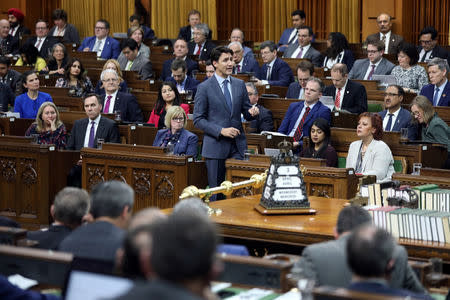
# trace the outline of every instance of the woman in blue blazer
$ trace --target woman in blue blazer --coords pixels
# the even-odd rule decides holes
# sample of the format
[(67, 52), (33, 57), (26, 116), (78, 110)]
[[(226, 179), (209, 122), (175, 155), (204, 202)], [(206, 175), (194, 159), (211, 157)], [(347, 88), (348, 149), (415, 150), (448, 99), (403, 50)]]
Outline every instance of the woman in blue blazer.
[(167, 128), (168, 129), (162, 129), (158, 131), (154, 141), (153, 146), (167, 148), (168, 144), (174, 144), (173, 153), (176, 155), (189, 155), (196, 156), (197, 154), (198, 137), (184, 128), (187, 122), (187, 117), (184, 109), (179, 106), (172, 106), (167, 110), (164, 122)]

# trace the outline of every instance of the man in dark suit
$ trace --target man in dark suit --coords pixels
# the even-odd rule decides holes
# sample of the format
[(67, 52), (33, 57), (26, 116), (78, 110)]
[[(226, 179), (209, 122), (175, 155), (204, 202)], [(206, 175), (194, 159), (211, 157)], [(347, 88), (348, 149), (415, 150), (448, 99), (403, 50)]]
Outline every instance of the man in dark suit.
[(193, 32), (193, 41), (188, 42), (189, 55), (193, 55), (198, 56), (199, 60), (204, 61), (210, 58), (210, 54), (212, 50), (217, 46), (207, 38), (209, 34), (210, 30), (207, 24), (201, 23), (194, 26)]
[(188, 52), (189, 52), (188, 48), (188, 44), (183, 38), (178, 38), (174, 44), (174, 53), (173, 51), (174, 58), (165, 61), (161, 72), (160, 79), (162, 82), (166, 78), (171, 76), (171, 66), (174, 59), (181, 59), (185, 61), (187, 66), (187, 75), (192, 76), (194, 70), (198, 71), (199, 67), (197, 62), (187, 57)]
[(193, 92), (193, 96), (196, 93), (197, 87), (200, 83), (199, 81), (191, 77), (187, 76), (187, 66), (185, 61), (180, 59), (175, 59), (172, 63), (172, 76), (165, 79), (167, 81), (171, 81), (175, 83), (177, 88), (180, 93), (184, 93), (189, 90)]
[(9, 86), (12, 92), (15, 94), (17, 89), (17, 86), (20, 80), (21, 74), (18, 72), (10, 68), (10, 64), (11, 62), (10, 58), (9, 58), (5, 56), (0, 56), (0, 82), (1, 82)]
[(289, 86), (290, 83), (294, 81), (292, 71), (288, 64), (281, 59), (277, 57), (277, 51), (276, 44), (272, 41), (266, 41), (260, 44), (260, 48), (261, 56), (264, 63), (256, 76), (259, 80), (256, 81), (255, 85), (266, 85), (268, 84), (276, 86)]
[(252, 82), (247, 82), (246, 85), (247, 91), (249, 96), (250, 104), (258, 107), (259, 111), (259, 115), (255, 117), (255, 119), (250, 122), (250, 129), (252, 133), (259, 133), (263, 131), (273, 131), (274, 129), (273, 120), (273, 116), (271, 111), (261, 105), (258, 104), (259, 97), (258, 92), (255, 86)]
[(143, 122), (142, 112), (140, 108), (134, 95), (125, 93), (119, 91), (119, 77), (116, 71), (111, 69), (106, 69), (102, 71), (102, 72), (100, 77), (104, 87), (105, 91), (105, 95), (101, 95), (102, 99), (103, 107), (102, 112), (111, 114), (120, 111), (121, 120), (127, 122)]
[[(136, 27), (140, 27), (144, 30), (143, 40), (150, 39), (152, 40), (156, 38), (154, 30), (149, 27), (142, 24), (141, 23), (141, 18), (139, 15), (135, 14), (131, 16), (130, 16), (129, 20), (130, 28)], [(131, 30), (129, 29), (128, 29), (127, 33), (129, 37), (130, 35)]]
[(19, 49), (19, 40), (11, 35), (9, 33), (10, 29), (10, 25), (8, 21), (5, 19), (1, 19), (0, 22), (0, 54), (2, 55), (17, 54)]
[(450, 106), (450, 83), (447, 78), (447, 75), (450, 71), (449, 66), (446, 60), (441, 58), (434, 58), (427, 65), (428, 69), (428, 73), (430, 80), (430, 84), (424, 86), (419, 94), (425, 96), (433, 103), (433, 106)]
[(304, 99), (306, 85), (308, 81), (314, 74), (314, 66), (311, 62), (307, 60), (302, 60), (297, 66), (297, 81), (293, 82), (289, 85), (287, 93), (285, 98), (292, 99)]
[(78, 51), (97, 52), (97, 56), (106, 59), (117, 59), (120, 53), (120, 45), (118, 41), (113, 38), (108, 36), (110, 28), (110, 25), (108, 21), (103, 19), (101, 19), (96, 22), (95, 29), (95, 36), (85, 38), (82, 43), (78, 49)]
[(116, 252), (122, 245), (125, 234), (125, 230), (131, 215), (134, 202), (134, 192), (132, 188), (124, 182), (118, 181), (109, 181), (99, 183), (92, 189), (91, 196), (91, 203), (90, 212), (94, 220), (93, 222), (79, 227), (70, 233), (59, 245), (58, 250), (66, 252), (73, 253), (76, 257), (100, 260), (110, 263), (112, 268), (116, 257)]
[(386, 88), (384, 96), (384, 104), (385, 110), (378, 113), (383, 119), (383, 131), (394, 131), (399, 132), (403, 128), (408, 129), (408, 136), (409, 140), (414, 140), (418, 139), (418, 130), (416, 125), (411, 122), (412, 119), (410, 111), (407, 110), (401, 107), (403, 97), (405, 93), (403, 87), (396, 85), (391, 85)]
[(391, 16), (385, 13), (381, 13), (377, 18), (377, 24), (379, 29), (379, 33), (372, 34), (367, 37), (366, 42), (372, 39), (375, 39), (381, 41), (385, 44), (385, 54), (397, 54), (400, 46), (403, 42), (403, 37), (392, 33), (391, 28), (392, 27)]
[(47, 59), (51, 53), (52, 46), (58, 42), (57, 38), (48, 35), (49, 31), (49, 25), (47, 21), (42, 19), (38, 19), (35, 24), (35, 28), (36, 36), (27, 39), (26, 43), (34, 45), (39, 51), (41, 58)]
[[(348, 289), (355, 291), (411, 298), (416, 299), (433, 299), (422, 290), (418, 293), (407, 290), (402, 286), (389, 286), (387, 282), (389, 278), (393, 279), (398, 267), (397, 260), (400, 258), (395, 256), (396, 249), (400, 247), (390, 233), (383, 229), (370, 225), (363, 225), (352, 232), (348, 238), (346, 247), (347, 257), (347, 262), (353, 274), (353, 281), (348, 287)], [(403, 264), (408, 264), (403, 258)], [(341, 276), (341, 270), (339, 270), (339, 276)]]
[(7, 13), (8, 13), (8, 18), (10, 26), (10, 31), (9, 33), (14, 37), (19, 40), (22, 36), (30, 34), (30, 30), (23, 25), (24, 15), (22, 11), (16, 8), (10, 8)]
[(216, 71), (213, 76), (198, 86), (197, 93), (195, 97), (194, 118), (194, 126), (204, 132), (202, 155), (205, 159), (208, 175), (209, 187), (215, 187), (221, 184), (225, 178), (225, 159), (230, 158), (244, 159), (244, 152), (247, 148), (246, 138), (241, 121), (241, 113), (247, 121), (251, 121), (259, 112), (258, 107), (251, 107), (244, 81), (231, 77), (234, 65), (232, 58), (233, 51), (225, 47), (221, 46), (214, 49), (211, 55), (211, 59)]
[(84, 108), (88, 117), (88, 118), (78, 120), (74, 123), (69, 140), (67, 144), (67, 149), (72, 150), (79, 150), (84, 147), (97, 148), (97, 139), (102, 138), (106, 142), (120, 143), (119, 135), (119, 131), (116, 123), (112, 120), (101, 116), (102, 106), (102, 99), (97, 94), (88, 94), (84, 100)]
[(320, 52), (311, 46), (311, 41), (313, 36), (313, 32), (311, 27), (303, 25), (298, 30), (298, 39), (297, 43), (293, 43), (289, 45), (285, 52), (283, 56), (285, 58), (295, 58), (308, 59), (317, 67), (322, 67), (323, 60)]
[(333, 85), (325, 87), (324, 96), (332, 96), (335, 100), (335, 110), (344, 110), (353, 113), (359, 114), (367, 111), (368, 106), (367, 101), (367, 94), (364, 86), (357, 82), (348, 79), (348, 70), (345, 64), (338, 63), (334, 65), (331, 70), (331, 76)]
[(152, 64), (146, 56), (139, 54), (139, 48), (137, 43), (133, 38), (129, 38), (122, 41), (121, 47), (123, 55), (119, 56), (118, 60), (121, 70), (134, 71), (138, 73), (140, 79), (143, 80), (149, 79), (153, 77), (153, 73)]
[(56, 250), (63, 239), (73, 230), (82, 224), (83, 217), (89, 212), (89, 196), (86, 191), (78, 188), (70, 187), (66, 187), (57, 193), (50, 209), (50, 213), (54, 221), (48, 228), (36, 231), (28, 231), (27, 235), (27, 239), (40, 242), (35, 248), (52, 250)]
[(372, 75), (390, 75), (392, 70), (395, 66), (395, 65), (383, 57), (384, 51), (384, 44), (378, 40), (373, 39), (369, 41), (367, 47), (367, 56), (368, 58), (356, 60), (349, 74), (349, 79), (372, 80)]
[[(178, 37), (183, 39), (188, 43), (193, 41), (194, 39), (193, 30), (196, 25), (201, 23), (201, 15), (199, 11), (194, 9), (188, 12), (188, 21), (189, 25), (180, 28), (179, 32)], [(210, 30), (207, 36), (207, 37), (210, 41), (212, 38), (212, 31)]]
[[(294, 268), (301, 268), (307, 278), (313, 279), (318, 286), (327, 285), (337, 287), (347, 287), (350, 283), (352, 279), (352, 275), (347, 263), (347, 258), (346, 245), (351, 232), (360, 226), (371, 223), (372, 219), (369, 213), (361, 207), (355, 206), (349, 206), (342, 209), (339, 214), (334, 232), (335, 240), (326, 242), (313, 244), (304, 248), (302, 255), (302, 259), (297, 262)], [(404, 247), (397, 245), (393, 251), (395, 259), (395, 267), (388, 284), (393, 288), (401, 288), (408, 289), (422, 294), (425, 290), (409, 265), (407, 253)]]
[(436, 57), (446, 59), (450, 65), (450, 53), (437, 45), (438, 33), (434, 27), (430, 26), (426, 26), (421, 30), (419, 37), (420, 46), (418, 47), (419, 57), (419, 62), (427, 62)]
[(230, 42), (238, 42), (242, 45), (243, 49), (243, 53), (244, 57), (247, 55), (252, 55), (250, 56), (254, 57), (252, 49), (244, 45), (244, 32), (239, 28), (234, 28), (231, 33), (230, 36)]
[(296, 10), (291, 13), (293, 27), (289, 28), (286, 28), (283, 32), (278, 43), (278, 51), (283, 52), (286, 50), (289, 45), (293, 44), (297, 41), (298, 29), (305, 24), (306, 16), (305, 12), (301, 10)]
[(313, 122), (318, 118), (323, 118), (329, 122), (331, 117), (330, 114), (331, 112), (329, 108), (322, 104), (319, 100), (323, 93), (324, 85), (320, 79), (313, 77), (307, 81), (305, 92), (305, 100), (290, 104), (288, 109), (278, 130), (278, 132), (285, 134), (285, 135), (293, 137), (294, 141), (294, 147), (299, 147), (300, 151), (303, 145), (302, 138), (309, 135), (309, 130)]
[(14, 104), (15, 96), (8, 85), (3, 83), (0, 83), (0, 112), (4, 112), (8, 111), (8, 105), (9, 105), (13, 106)]
[(227, 47), (233, 51), (233, 59), (235, 66), (233, 70), (233, 74), (246, 73), (250, 73), (257, 74), (259, 71), (259, 64), (254, 58), (252, 53), (249, 55), (244, 55), (244, 50), (240, 42), (231, 42)]

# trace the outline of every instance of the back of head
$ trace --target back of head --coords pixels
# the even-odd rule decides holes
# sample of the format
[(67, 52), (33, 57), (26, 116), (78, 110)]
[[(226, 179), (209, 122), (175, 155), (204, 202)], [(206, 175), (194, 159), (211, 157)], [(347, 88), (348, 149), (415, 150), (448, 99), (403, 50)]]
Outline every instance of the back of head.
[(187, 213), (198, 213), (203, 216), (207, 216), (208, 214), (208, 208), (206, 205), (200, 198), (196, 197), (190, 197), (180, 201), (174, 206), (172, 214), (182, 213), (180, 214)]
[(116, 218), (120, 216), (126, 206), (130, 212), (134, 203), (134, 192), (132, 188), (124, 182), (116, 181), (108, 181), (106, 182), (102, 182), (98, 184), (92, 189), (91, 196), (91, 213), (94, 219), (101, 217), (105, 217)]
[(341, 210), (338, 216), (337, 224), (336, 226), (338, 234), (343, 234), (341, 233), (349, 232), (354, 230), (358, 227), (362, 225), (369, 224), (371, 223), (372, 219), (369, 213), (364, 209), (358, 206), (347, 206)]
[(128, 226), (128, 230), (132, 230), (139, 227), (152, 224), (161, 219), (165, 219), (166, 215), (162, 213), (160, 209), (155, 207), (150, 207), (142, 210), (133, 215)]
[(84, 190), (79, 188), (73, 187), (66, 187), (57, 193), (53, 205), (53, 215), (55, 220), (60, 222), (67, 226), (72, 227), (79, 226), (82, 222), (82, 218), (88, 213), (89, 209), (89, 197), (88, 193)]

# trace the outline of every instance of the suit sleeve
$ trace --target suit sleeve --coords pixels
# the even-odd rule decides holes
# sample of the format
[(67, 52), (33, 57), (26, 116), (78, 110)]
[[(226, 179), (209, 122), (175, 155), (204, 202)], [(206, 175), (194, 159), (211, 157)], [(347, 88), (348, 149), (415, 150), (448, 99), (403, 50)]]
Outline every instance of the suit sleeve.
[(187, 146), (186, 155), (189, 156), (194, 156), (194, 158), (197, 154), (198, 148), (198, 137), (194, 134), (190, 135), (189, 134), (187, 141)]
[(139, 73), (142, 80), (145, 80), (151, 78), (153, 75), (152, 64), (149, 60), (148, 62), (144, 64)]
[(320, 67), (318, 68), (322, 67), (323, 61), (323, 59), (320, 53), (321, 52), (317, 52), (317, 54), (312, 58), (312, 62), (315, 67)]
[(288, 135), (289, 134), (288, 130), (289, 128), (289, 124), (291, 120), (294, 116), (293, 116), (295, 109), (293, 105), (296, 103), (292, 103), (288, 108), (288, 109), (285, 115), (279, 128), (278, 127), (278, 132)]
[(271, 111), (267, 109), (263, 117), (260, 122), (259, 130), (262, 131), (273, 131), (274, 129), (273, 120), (273, 116)]
[(424, 294), (426, 291), (418, 279), (415, 273), (411, 267), (408, 263), (408, 256), (406, 251), (404, 247), (399, 246), (397, 251), (399, 251), (395, 257), (395, 261), (394, 268), (398, 268), (399, 271), (403, 270), (402, 274), (404, 278), (401, 278), (401, 288), (412, 291), (416, 293)]
[(120, 143), (120, 136), (118, 127), (117, 123), (113, 122), (110, 127), (109, 130), (109, 139), (111, 143)]
[(214, 137), (217, 139), (219, 138), (221, 133), (222, 127), (215, 122), (213, 116), (208, 116), (208, 108), (209, 104), (208, 97), (208, 90), (209, 84), (200, 84), (197, 90), (195, 97), (194, 116), (194, 126), (204, 131), (204, 133)]
[(115, 39), (114, 41), (116, 42), (112, 43), (112, 57), (110, 58), (117, 59), (121, 52), (120, 50), (120, 46), (119, 41), (118, 43)]
[(314, 280), (315, 283), (318, 284), (318, 277), (316, 268), (314, 263), (312, 259), (312, 251), (310, 247), (306, 247), (303, 251), (301, 257), (299, 261), (295, 263), (295, 267), (299, 267), (302, 271), (302, 275), (303, 275), (307, 278)]
[(368, 108), (367, 99), (367, 94), (365, 89), (363, 85), (358, 86), (358, 90), (355, 96), (356, 103), (356, 107), (351, 108), (347, 110), (353, 113), (358, 113), (366, 112)]
[(143, 117), (141, 109), (139, 106), (135, 96), (130, 94), (131, 95), (130, 99), (128, 103), (128, 107), (127, 109), (130, 114), (130, 120), (128, 121), (135, 122), (143, 122)]
[(80, 46), (79, 45), (78, 51), (83, 51), (84, 48), (86, 48), (87, 38), (85, 38)]

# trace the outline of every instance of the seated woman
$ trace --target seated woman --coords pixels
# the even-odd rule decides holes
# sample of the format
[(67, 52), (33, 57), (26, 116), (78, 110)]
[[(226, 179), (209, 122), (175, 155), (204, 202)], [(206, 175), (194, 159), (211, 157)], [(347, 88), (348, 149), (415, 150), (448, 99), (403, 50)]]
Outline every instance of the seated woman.
[(161, 84), (159, 89), (158, 96), (156, 103), (152, 111), (149, 119), (147, 123), (152, 124), (160, 129), (165, 128), (165, 116), (168, 109), (173, 106), (181, 106), (188, 115), (189, 113), (189, 105), (182, 103), (177, 89), (175, 83), (166, 81)]
[(156, 146), (166, 148), (169, 143), (173, 144), (174, 148), (173, 152), (177, 155), (190, 155), (197, 156), (198, 141), (198, 137), (184, 128), (187, 122), (187, 117), (184, 109), (179, 106), (171, 106), (167, 111), (164, 120), (167, 129), (162, 129), (158, 131), (154, 141), (153, 146)]
[(33, 45), (30, 43), (25, 43), (19, 50), (20, 57), (17, 61), (15, 65), (18, 66), (29, 66), (34, 68), (34, 70), (39, 72), (47, 66), (46, 62), (43, 58), (39, 56), (39, 52), (37, 48)]
[(360, 114), (357, 129), (357, 136), (361, 139), (353, 142), (350, 145), (346, 163), (346, 168), (353, 168), (357, 174), (370, 175), (376, 175), (377, 182), (382, 182), (390, 180), (394, 171), (394, 162), (390, 147), (381, 140), (383, 133), (381, 117), (375, 113), (363, 112), (365, 113)]
[(66, 48), (62, 43), (58, 43), (52, 46), (51, 55), (48, 61), (47, 67), (42, 70), (41, 73), (43, 73), (51, 75), (64, 75), (65, 68), (68, 62), (68, 55), (66, 49)]
[(52, 98), (49, 94), (39, 91), (39, 79), (35, 71), (31, 70), (26, 72), (21, 75), (20, 84), (22, 94), (16, 97), (14, 105), (14, 112), (20, 113), (20, 118), (26, 118), (35, 119), (38, 111), (43, 102), (52, 102)]
[[(150, 59), (150, 48), (146, 45), (143, 42), (144, 31), (142, 27), (131, 27), (128, 32), (128, 37), (133, 39), (137, 42), (139, 51), (138, 50), (138, 55), (142, 55), (149, 59)], [(121, 52), (119, 56), (119, 57), (125, 55)]]
[(53, 102), (44, 102), (40, 107), (36, 117), (36, 121), (26, 130), (25, 136), (38, 135), (37, 142), (39, 144), (53, 144), (59, 149), (66, 149), (67, 135), (66, 129), (59, 117), (59, 112)]
[(349, 48), (349, 45), (345, 35), (339, 32), (331, 32), (327, 40), (327, 48), (325, 52), (325, 56), (324, 60), (323, 67), (330, 69), (337, 63), (343, 63), (347, 65), (348, 71), (350, 71), (353, 65), (354, 61), (354, 57), (352, 52)]
[(410, 44), (406, 43), (400, 47), (398, 55), (398, 59), (399, 65), (393, 68), (391, 75), (395, 76), (397, 81), (397, 85), (401, 86), (407, 92), (419, 93), (421, 91), (422, 87), (428, 84), (428, 76), (426, 70), (421, 66), (417, 64), (419, 57), (418, 52), (415, 45)]
[(434, 108), (430, 100), (424, 96), (421, 95), (414, 98), (410, 105), (410, 109), (413, 116), (413, 122), (419, 123), (419, 137), (423, 141), (427, 142), (443, 144), (447, 146), (448, 154), (448, 158), (446, 163), (445, 168), (450, 168), (450, 129), (448, 125), (435, 113)]
[(66, 87), (70, 88), (69, 94), (74, 97), (83, 97), (88, 94), (93, 92), (93, 86), (88, 76), (86, 76), (84, 67), (82, 65), (81, 61), (77, 58), (72, 58), (68, 63), (65, 68), (64, 77), (57, 79), (55, 86), (58, 87)]
[(311, 158), (322, 158), (327, 160), (327, 167), (337, 167), (338, 158), (335, 149), (329, 144), (330, 136), (330, 127), (328, 121), (322, 118), (319, 118), (315, 120), (310, 128), (309, 136), (310, 138), (309, 146), (300, 152), (300, 157)]
[[(103, 70), (107, 69), (111, 69), (116, 71), (119, 76), (119, 82), (120, 80), (119, 87), (119, 91), (122, 92), (127, 93), (128, 91), (127, 83), (126, 82), (123, 78), (123, 74), (120, 69), (120, 65), (117, 60), (113, 59), (108, 59), (104, 65)], [(105, 93), (104, 86), (103, 88), (101, 80), (98, 80), (98, 82), (95, 88), (95, 93), (99, 95), (104, 95)]]

